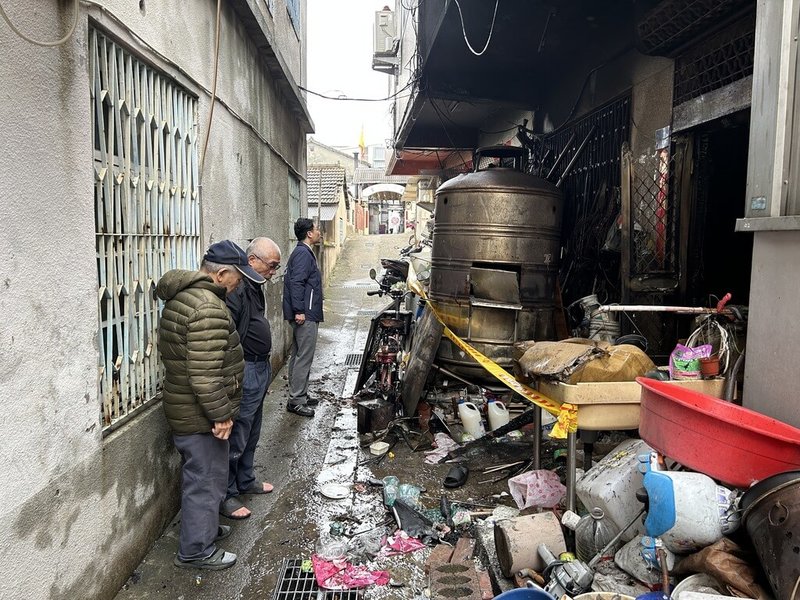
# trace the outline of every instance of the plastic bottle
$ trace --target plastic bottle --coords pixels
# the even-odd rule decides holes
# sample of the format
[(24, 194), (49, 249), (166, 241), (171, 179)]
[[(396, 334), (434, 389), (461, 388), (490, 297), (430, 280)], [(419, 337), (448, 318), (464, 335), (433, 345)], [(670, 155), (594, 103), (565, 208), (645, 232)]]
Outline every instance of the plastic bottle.
[[(606, 546), (620, 531), (610, 519), (606, 518), (602, 508), (593, 508), (589, 514), (582, 517), (575, 529), (576, 553), (579, 560), (588, 562)], [(611, 547), (602, 558), (612, 558), (619, 546)]]
[(484, 435), (485, 431), (483, 426), (480, 409), (473, 403), (460, 398), (458, 406), (458, 411), (464, 430), (471, 436), (476, 439)]
[(503, 402), (489, 398), (487, 407), (488, 419), (491, 430), (493, 431), (508, 423), (510, 419), (508, 411)]

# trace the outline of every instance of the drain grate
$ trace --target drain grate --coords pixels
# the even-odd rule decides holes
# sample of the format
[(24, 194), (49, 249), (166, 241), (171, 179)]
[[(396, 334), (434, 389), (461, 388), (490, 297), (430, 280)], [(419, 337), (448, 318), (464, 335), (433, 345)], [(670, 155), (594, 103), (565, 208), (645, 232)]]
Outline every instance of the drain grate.
[(375, 316), (377, 312), (375, 309), (361, 309), (357, 311), (357, 316)]
[(318, 586), (313, 572), (305, 572), (301, 571), (302, 559), (284, 559), (275, 589), (271, 600), (361, 600), (363, 597), (359, 590), (341, 590), (337, 591), (321, 590)]
[(361, 288), (375, 286), (375, 282), (371, 281), (355, 282), (349, 282), (337, 287), (344, 289), (348, 289)]
[(351, 353), (347, 355), (345, 362), (345, 366), (350, 367), (359, 367), (361, 362), (363, 353)]

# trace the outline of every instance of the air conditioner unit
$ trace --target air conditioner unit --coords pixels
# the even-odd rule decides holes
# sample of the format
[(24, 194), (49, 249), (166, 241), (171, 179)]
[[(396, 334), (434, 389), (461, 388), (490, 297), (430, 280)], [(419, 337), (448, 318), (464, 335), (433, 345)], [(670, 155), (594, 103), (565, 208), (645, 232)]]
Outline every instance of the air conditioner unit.
[(397, 52), (397, 36), (394, 13), (390, 10), (383, 10), (375, 12), (374, 38), (374, 54), (376, 57), (387, 56), (395, 56)]

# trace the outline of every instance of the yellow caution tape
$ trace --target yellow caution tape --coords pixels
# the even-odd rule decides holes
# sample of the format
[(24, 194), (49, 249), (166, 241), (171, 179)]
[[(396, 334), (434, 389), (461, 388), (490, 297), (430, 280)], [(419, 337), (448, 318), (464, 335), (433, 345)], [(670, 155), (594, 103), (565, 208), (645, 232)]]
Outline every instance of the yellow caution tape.
[(537, 392), (519, 381), (507, 371), (456, 335), (444, 322), (425, 292), (421, 284), (416, 278), (413, 269), (409, 268), (409, 287), (422, 298), (428, 301), (428, 305), (436, 319), (444, 326), (444, 335), (486, 370), (510, 389), (526, 399), (557, 417), (557, 421), (550, 435), (552, 438), (562, 439), (566, 438), (568, 433), (573, 433), (577, 431), (577, 406), (569, 403), (559, 403)]

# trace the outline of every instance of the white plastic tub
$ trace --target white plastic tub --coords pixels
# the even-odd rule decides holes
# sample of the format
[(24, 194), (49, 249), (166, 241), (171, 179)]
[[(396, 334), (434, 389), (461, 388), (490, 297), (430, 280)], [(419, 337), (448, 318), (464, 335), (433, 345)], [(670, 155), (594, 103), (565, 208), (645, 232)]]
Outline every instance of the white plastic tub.
[[(578, 429), (593, 431), (612, 430), (634, 430), (639, 428), (641, 386), (636, 382), (604, 382), (569, 384), (540, 381), (538, 387), (541, 394), (559, 402), (568, 402), (578, 406)], [(670, 384), (688, 388), (720, 399), (724, 392), (725, 378), (717, 378), (708, 380), (693, 380), (671, 381)]]
[[(638, 455), (647, 455), (653, 450), (641, 439), (630, 439), (619, 445), (596, 465), (586, 472), (576, 485), (577, 496), (587, 509), (598, 508), (602, 509), (606, 517), (613, 521), (620, 530), (627, 526), (644, 506), (636, 499), (636, 491), (643, 486), (643, 475), (639, 470)], [(641, 520), (623, 534), (622, 539), (627, 542), (645, 531)]]

